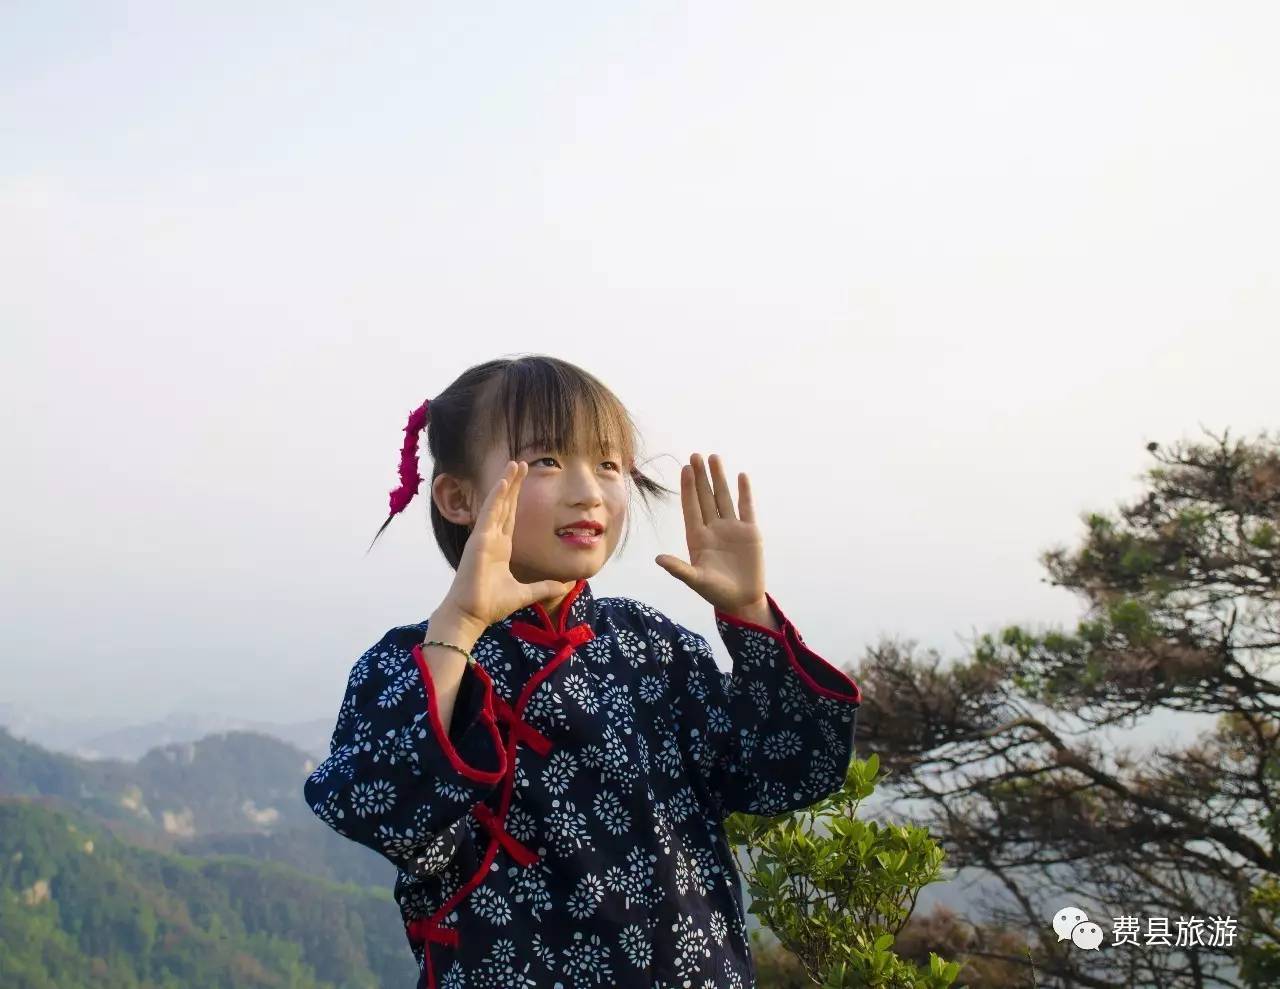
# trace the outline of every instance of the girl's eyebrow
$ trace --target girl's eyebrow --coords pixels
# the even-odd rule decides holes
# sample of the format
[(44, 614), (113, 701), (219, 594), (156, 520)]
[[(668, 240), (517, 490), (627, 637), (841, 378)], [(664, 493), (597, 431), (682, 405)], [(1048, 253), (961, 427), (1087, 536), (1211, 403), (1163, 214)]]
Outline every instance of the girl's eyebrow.
[[(551, 444), (531, 442), (525, 444), (518, 449), (515, 454), (517, 458), (521, 455), (527, 452), (535, 452), (543, 450), (552, 450)], [(608, 446), (607, 452), (616, 452), (614, 443)]]

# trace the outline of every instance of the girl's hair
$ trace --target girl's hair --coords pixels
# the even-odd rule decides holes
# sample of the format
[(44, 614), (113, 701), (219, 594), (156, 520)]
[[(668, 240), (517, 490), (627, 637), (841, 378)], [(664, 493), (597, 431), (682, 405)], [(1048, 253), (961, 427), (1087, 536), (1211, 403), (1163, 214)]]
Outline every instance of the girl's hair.
[[(391, 513), (376, 534), (373, 543), (418, 491), (417, 433), (425, 424), (432, 465), (431, 484), (443, 472), (477, 483), (483, 455), (497, 438), (505, 436), (511, 460), (527, 442), (562, 453), (589, 450), (592, 438), (602, 456), (613, 443), (631, 480), (648, 505), (653, 495), (676, 494), (635, 467), (638, 432), (630, 415), (616, 396), (593, 375), (566, 361), (542, 354), (508, 359), (496, 359), (472, 367), (410, 415), (401, 461), (401, 486), (391, 493)], [(429, 496), (431, 522), (437, 543), (453, 570), (458, 566), (471, 528), (446, 520)], [(623, 546), (630, 531), (630, 511)]]

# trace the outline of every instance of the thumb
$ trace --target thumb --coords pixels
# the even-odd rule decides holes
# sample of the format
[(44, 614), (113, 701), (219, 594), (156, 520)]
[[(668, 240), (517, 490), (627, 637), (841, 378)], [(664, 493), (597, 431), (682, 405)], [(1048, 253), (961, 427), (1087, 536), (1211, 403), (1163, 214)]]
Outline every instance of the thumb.
[(546, 580), (533, 584), (527, 585), (532, 601), (541, 601), (552, 596), (566, 594), (576, 586), (576, 581), (565, 582), (554, 580)]
[(654, 559), (656, 563), (673, 576), (691, 586), (695, 575), (694, 568), (679, 558), (668, 554), (661, 554)]

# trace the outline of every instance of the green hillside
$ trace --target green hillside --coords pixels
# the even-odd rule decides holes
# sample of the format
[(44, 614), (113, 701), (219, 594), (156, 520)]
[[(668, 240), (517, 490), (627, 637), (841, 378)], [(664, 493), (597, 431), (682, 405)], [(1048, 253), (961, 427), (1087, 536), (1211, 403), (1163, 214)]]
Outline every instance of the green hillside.
[(0, 729), (0, 794), (33, 797), (50, 797), (108, 823), (116, 834), (136, 845), (191, 855), (236, 854), (293, 866), (311, 877), (391, 889), (396, 879), (396, 867), (373, 851), (336, 834), (312, 815), (302, 795), (303, 783), (315, 762), (295, 747), (268, 736), (232, 731), (190, 743), (167, 745), (152, 750), (136, 763), (116, 760), (88, 760), (52, 752)]
[(0, 726), (0, 793), (28, 796), (56, 796), (105, 818), (179, 837), (249, 831), (268, 833), (310, 822), (312, 815), (301, 796), (302, 782), (315, 766), (314, 760), (295, 747), (269, 736), (246, 732), (229, 732), (211, 735), (194, 742), (169, 744), (152, 749), (136, 762), (116, 760), (89, 760), (53, 752), (18, 738)]
[(266, 862), (274, 862), (294, 868), (313, 878), (356, 885), (392, 889), (397, 877), (397, 868), (386, 859), (364, 846), (340, 836), (316, 819), (314, 824), (269, 834), (253, 833), (225, 833), (180, 840), (174, 850), (191, 856), (238, 855)]
[(319, 881), (285, 866), (223, 856), (204, 859), (140, 848), (123, 842), (90, 816), (40, 800), (5, 797), (0, 798), (0, 986), (13, 989), (207, 989), (229, 986), (247, 989), (377, 989), (415, 984), (417, 973), (391, 892)]

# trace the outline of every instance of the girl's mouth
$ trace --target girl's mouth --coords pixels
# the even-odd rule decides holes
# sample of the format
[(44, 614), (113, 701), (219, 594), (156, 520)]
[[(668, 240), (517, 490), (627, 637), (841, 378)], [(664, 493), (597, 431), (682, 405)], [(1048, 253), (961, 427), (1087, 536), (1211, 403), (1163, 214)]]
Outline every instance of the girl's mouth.
[(558, 537), (561, 541), (573, 546), (588, 548), (596, 545), (602, 539), (602, 534), (579, 529), (570, 529), (557, 532)]

